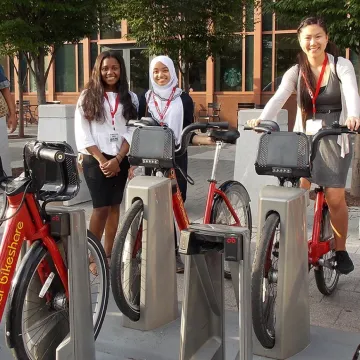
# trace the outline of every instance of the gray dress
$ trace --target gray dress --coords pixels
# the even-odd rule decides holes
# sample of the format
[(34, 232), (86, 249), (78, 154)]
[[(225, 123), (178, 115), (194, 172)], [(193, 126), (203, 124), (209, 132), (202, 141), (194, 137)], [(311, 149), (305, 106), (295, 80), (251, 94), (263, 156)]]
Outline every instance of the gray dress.
[[(346, 183), (347, 176), (352, 157), (352, 142), (349, 140), (350, 151), (343, 159), (341, 156), (341, 148), (337, 141), (338, 135), (324, 137), (320, 142), (316, 157), (314, 159), (312, 175), (309, 180), (318, 185), (331, 188), (344, 188)], [(323, 88), (316, 101), (316, 119), (322, 119), (326, 126), (330, 126), (335, 122), (339, 121), (340, 114), (342, 106), (341, 101), (340, 83), (336, 75), (331, 72), (327, 86)], [(307, 119), (311, 119), (313, 114), (307, 114)], [(329, 113), (328, 110), (336, 110)]]

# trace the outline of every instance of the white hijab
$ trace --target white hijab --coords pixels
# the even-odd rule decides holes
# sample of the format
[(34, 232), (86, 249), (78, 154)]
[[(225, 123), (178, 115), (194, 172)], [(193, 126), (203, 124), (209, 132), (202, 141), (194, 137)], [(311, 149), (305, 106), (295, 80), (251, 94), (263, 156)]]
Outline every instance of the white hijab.
[[(176, 144), (179, 144), (181, 134), (183, 127), (183, 121), (184, 113), (183, 104), (180, 95), (182, 94), (182, 90), (177, 87), (178, 83), (178, 80), (173, 62), (168, 56), (156, 56), (151, 62), (149, 71), (149, 75), (152, 86), (152, 90), (148, 90), (145, 95), (148, 106), (148, 110), (152, 118), (159, 122), (165, 123), (173, 130), (176, 140)], [(157, 85), (152, 74), (155, 66), (159, 61), (169, 69), (170, 79), (169, 83), (163, 86)], [(163, 112), (167, 102), (175, 86), (176, 89), (170, 104), (162, 121), (155, 105), (154, 98), (155, 96), (160, 112)]]

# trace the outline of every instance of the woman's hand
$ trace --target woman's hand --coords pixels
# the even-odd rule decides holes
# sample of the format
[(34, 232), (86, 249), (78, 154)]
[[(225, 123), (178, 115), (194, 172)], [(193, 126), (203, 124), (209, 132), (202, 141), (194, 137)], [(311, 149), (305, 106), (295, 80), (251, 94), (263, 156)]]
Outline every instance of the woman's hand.
[(109, 160), (104, 163), (100, 163), (100, 168), (106, 177), (112, 177), (116, 175), (120, 172), (120, 169), (118, 161), (116, 158), (112, 158), (114, 159)]
[(360, 125), (360, 119), (357, 117), (349, 116), (351, 117), (348, 117), (345, 123), (345, 124), (350, 130), (354, 130), (357, 131)]
[(195, 145), (214, 145), (215, 143), (214, 139), (213, 138), (209, 136), (205, 136), (195, 135), (192, 140), (192, 143)]
[(15, 114), (10, 114), (8, 119), (8, 123), (7, 125), (10, 131), (9, 132), (10, 134), (14, 132), (16, 130), (17, 126), (17, 122)]
[(128, 171), (128, 178), (130, 181), (133, 177), (134, 179), (134, 170), (138, 167), (136, 166), (131, 166)]
[(254, 127), (258, 126), (261, 120), (259, 119), (252, 119), (247, 121), (247, 126)]

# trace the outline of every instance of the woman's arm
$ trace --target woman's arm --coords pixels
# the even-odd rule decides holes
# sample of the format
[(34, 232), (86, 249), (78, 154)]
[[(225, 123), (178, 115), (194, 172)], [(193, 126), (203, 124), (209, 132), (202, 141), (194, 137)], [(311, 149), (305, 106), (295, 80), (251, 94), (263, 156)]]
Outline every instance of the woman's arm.
[(10, 133), (12, 133), (16, 130), (17, 124), (16, 115), (15, 104), (11, 95), (11, 93), (9, 87), (5, 87), (0, 90), (7, 104), (9, 112), (8, 127), (10, 129)]
[(264, 120), (273, 120), (291, 95), (296, 89), (299, 73), (299, 68), (297, 64), (286, 71), (282, 79), (281, 83), (279, 87), (272, 98), (268, 102), (262, 112), (259, 119)]
[(343, 58), (339, 58), (338, 63), (337, 72), (342, 85), (343, 93), (346, 105), (348, 117), (353, 117), (360, 118), (360, 100), (355, 72), (352, 64), (350, 60)]

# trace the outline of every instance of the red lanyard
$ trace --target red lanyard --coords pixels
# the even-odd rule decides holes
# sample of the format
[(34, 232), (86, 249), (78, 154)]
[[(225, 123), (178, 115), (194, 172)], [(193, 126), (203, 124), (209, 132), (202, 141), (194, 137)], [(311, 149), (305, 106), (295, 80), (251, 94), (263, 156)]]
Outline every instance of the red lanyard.
[(107, 94), (105, 93), (104, 92), (104, 96), (108, 103), (110, 108), (110, 112), (112, 119), (112, 125), (115, 131), (115, 115), (117, 111), (120, 102), (120, 98), (119, 94), (117, 95), (115, 103), (115, 109), (113, 109), (112, 105), (111, 105)]
[(175, 90), (176, 92), (176, 87), (174, 87), (166, 103), (166, 105), (162, 112), (161, 112), (157, 102), (155, 98), (155, 94), (153, 92), (153, 98), (155, 105), (157, 111), (161, 121), (160, 124), (161, 125), (163, 125), (162, 119), (163, 120), (167, 111), (174, 96)]
[(323, 62), (321, 71), (316, 87), (315, 94), (313, 94), (313, 92), (310, 87), (308, 82), (303, 73), (302, 75), (304, 80), (310, 96), (312, 101), (313, 107), (313, 119), (315, 119), (316, 109), (316, 101), (319, 94), (320, 88), (325, 71), (328, 62), (328, 58), (327, 54), (325, 54), (325, 58)]

